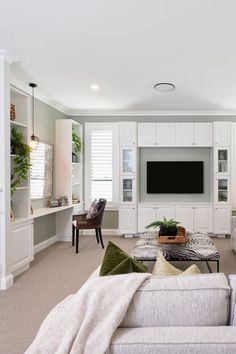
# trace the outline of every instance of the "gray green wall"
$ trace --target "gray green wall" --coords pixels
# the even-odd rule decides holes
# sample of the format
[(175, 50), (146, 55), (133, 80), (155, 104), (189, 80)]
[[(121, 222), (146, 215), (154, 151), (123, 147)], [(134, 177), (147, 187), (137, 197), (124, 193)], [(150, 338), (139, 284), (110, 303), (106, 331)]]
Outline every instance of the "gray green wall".
[[(55, 141), (55, 119), (65, 119), (69, 117), (52, 107), (39, 100), (35, 100), (35, 134), (39, 137), (41, 141), (54, 145)], [(55, 235), (56, 231), (55, 214), (49, 215), (34, 219), (34, 244), (36, 245)], [(47, 206), (48, 199), (41, 199), (36, 201), (35, 200), (31, 202), (33, 209), (41, 208)]]
[[(174, 116), (120, 116), (71, 116), (70, 118), (82, 123), (89, 122), (113, 122), (126, 121), (149, 122), (202, 122), (225, 121), (232, 121), (236, 122), (236, 116), (206, 116), (198, 115), (180, 116), (182, 115)], [(179, 148), (171, 150), (171, 158), (176, 159), (180, 156), (180, 152), (185, 157), (182, 159), (189, 159), (191, 155), (193, 159), (200, 159), (205, 162), (205, 175), (204, 179), (205, 187), (205, 194), (191, 197), (192, 196), (174, 195), (169, 197), (165, 195), (159, 195), (158, 200), (165, 202), (171, 199), (173, 201), (190, 201), (207, 202), (211, 200), (211, 179), (210, 177), (212, 172), (211, 157), (210, 149), (200, 148), (195, 150), (190, 148)], [(144, 166), (146, 160), (154, 158), (156, 153), (156, 148), (148, 148), (146, 149), (140, 149), (140, 162), (139, 166), (143, 166), (140, 169), (140, 201), (144, 201), (144, 202), (157, 200), (155, 196), (147, 196), (145, 192), (145, 173), (146, 169)], [(106, 211), (103, 222), (103, 228), (108, 229), (118, 229), (118, 211)], [(169, 149), (160, 149), (159, 153), (160, 159), (165, 157), (165, 151)]]

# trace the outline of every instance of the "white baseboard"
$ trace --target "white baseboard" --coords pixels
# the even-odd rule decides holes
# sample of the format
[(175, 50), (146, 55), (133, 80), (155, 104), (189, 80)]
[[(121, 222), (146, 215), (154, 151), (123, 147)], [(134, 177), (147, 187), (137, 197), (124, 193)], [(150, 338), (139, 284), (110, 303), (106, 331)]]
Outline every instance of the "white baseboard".
[[(102, 229), (102, 235), (119, 236), (121, 236), (121, 232), (120, 234), (119, 229)], [(58, 236), (57, 239), (57, 241), (66, 242), (70, 242), (72, 241), (72, 237), (70, 236)], [(81, 230), (80, 232), (81, 236), (86, 235), (95, 235), (95, 230), (89, 229), (91, 230)]]
[(14, 279), (12, 274), (10, 274), (6, 277), (4, 277), (0, 279), (0, 288), (1, 290), (5, 290), (12, 286), (13, 284), (13, 279)]
[(34, 247), (34, 254), (36, 254), (41, 251), (45, 249), (58, 241), (57, 238), (57, 236), (56, 235), (40, 243), (35, 246)]
[(15, 277), (24, 272), (30, 269), (30, 263), (27, 263), (27, 264), (21, 267), (14, 271), (13, 272), (13, 276)]

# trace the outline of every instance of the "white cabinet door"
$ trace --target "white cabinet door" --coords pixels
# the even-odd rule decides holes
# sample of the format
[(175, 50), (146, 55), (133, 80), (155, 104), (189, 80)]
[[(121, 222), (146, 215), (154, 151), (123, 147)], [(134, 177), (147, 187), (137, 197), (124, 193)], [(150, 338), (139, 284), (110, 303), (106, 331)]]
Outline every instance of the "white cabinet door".
[(231, 210), (229, 207), (217, 206), (214, 209), (213, 223), (214, 225), (214, 233), (217, 234), (230, 234), (231, 230)]
[(230, 154), (230, 150), (232, 149), (225, 147), (216, 147), (214, 150), (214, 173), (217, 175), (221, 175), (219, 176), (230, 174), (230, 161), (231, 159)]
[(200, 147), (204, 147), (213, 146), (213, 124), (211, 123), (194, 123), (194, 142), (196, 146)]
[(212, 232), (212, 207), (210, 206), (196, 206), (194, 210), (194, 231), (199, 232)]
[(192, 123), (176, 123), (176, 146), (194, 146), (194, 124)]
[(226, 147), (231, 145), (231, 123), (229, 122), (214, 122), (214, 146), (222, 146)]
[(156, 209), (157, 212), (156, 213), (157, 220), (163, 220), (164, 216), (165, 217), (168, 219), (175, 219), (175, 206), (157, 206)]
[(133, 146), (137, 145), (137, 123), (135, 122), (120, 122), (120, 146)]
[(138, 232), (137, 231), (137, 210), (136, 206), (121, 206), (119, 210), (119, 229), (121, 233), (125, 233), (130, 234)]
[(126, 147), (122, 147), (120, 151), (120, 172), (122, 175), (133, 174), (135, 175), (136, 171), (136, 148)]
[(186, 230), (190, 232), (193, 232), (194, 228), (194, 211), (193, 207), (187, 206), (176, 206), (176, 219), (180, 224), (181, 226), (185, 227)]
[(156, 123), (138, 123), (138, 146), (141, 147), (156, 146)]
[(123, 203), (133, 204), (136, 203), (136, 181), (135, 177), (131, 176), (126, 176), (128, 177), (121, 177), (120, 199), (120, 202)]
[(214, 204), (219, 204), (217, 203), (224, 204), (230, 204), (231, 200), (231, 194), (230, 189), (231, 191), (230, 184), (230, 178), (227, 176), (221, 176), (223, 177), (217, 176), (214, 181)]
[(33, 259), (33, 223), (31, 222), (25, 222), (20, 224), (12, 225), (11, 237), (12, 235), (12, 272), (13, 272), (26, 265), (30, 263)]
[(156, 126), (156, 142), (157, 146), (175, 146), (175, 123), (157, 123)]
[(150, 230), (154, 230), (152, 229), (146, 229), (146, 226), (151, 223), (157, 220), (156, 215), (156, 210), (155, 206), (139, 206), (138, 213), (138, 231), (140, 232), (144, 232)]

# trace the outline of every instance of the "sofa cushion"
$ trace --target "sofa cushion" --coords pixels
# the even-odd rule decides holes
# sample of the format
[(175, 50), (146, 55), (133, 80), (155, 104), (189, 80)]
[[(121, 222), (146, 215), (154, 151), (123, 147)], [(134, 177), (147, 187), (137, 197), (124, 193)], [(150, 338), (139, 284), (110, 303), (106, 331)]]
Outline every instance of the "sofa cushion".
[(236, 326), (236, 276), (235, 274), (233, 275), (229, 275), (229, 283), (231, 288), (230, 305), (230, 315), (229, 324), (233, 326)]
[(236, 327), (192, 327), (180, 328), (176, 327), (136, 328), (119, 328), (113, 336), (109, 348), (106, 353), (107, 354), (172, 354), (223, 354), (236, 353)]
[(229, 297), (230, 289), (226, 278), (223, 273), (216, 273), (214, 274), (206, 274), (192, 275), (181, 277), (172, 276), (166, 277), (154, 277), (145, 284), (136, 292), (120, 327), (154, 327), (158, 326), (162, 327), (167, 326), (226, 326), (229, 313)]
[(194, 264), (189, 267), (184, 271), (182, 271), (179, 269), (175, 267), (167, 261), (161, 252), (159, 252), (157, 256), (157, 259), (154, 266), (152, 273), (155, 276), (160, 276), (181, 275), (196, 274), (200, 274), (200, 271), (198, 267)]
[(100, 276), (112, 275), (129, 273), (134, 272), (147, 272), (147, 267), (139, 262), (130, 257), (126, 252), (121, 249), (116, 245), (110, 241), (109, 240), (105, 253), (101, 267), (100, 272)]

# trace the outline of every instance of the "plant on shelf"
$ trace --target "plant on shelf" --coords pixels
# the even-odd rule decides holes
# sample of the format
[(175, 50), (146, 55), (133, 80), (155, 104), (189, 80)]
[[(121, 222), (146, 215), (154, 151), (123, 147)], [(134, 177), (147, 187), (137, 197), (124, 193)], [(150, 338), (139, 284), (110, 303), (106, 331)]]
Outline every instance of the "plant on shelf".
[(31, 147), (27, 144), (25, 143), (25, 139), (21, 131), (19, 131), (16, 127), (12, 127), (11, 132), (11, 153), (15, 155), (16, 155), (14, 159), (14, 163), (11, 170), (11, 196), (13, 196), (17, 188), (18, 187), (22, 185), (22, 183), (28, 179), (28, 172), (30, 168), (31, 164), (30, 163), (30, 157)]
[(179, 222), (172, 219), (170, 219), (168, 220), (164, 215), (163, 220), (161, 220), (155, 221), (146, 226), (146, 228), (151, 228), (151, 227), (155, 228), (159, 227), (159, 235), (162, 236), (175, 236), (177, 233), (177, 226), (179, 223)]
[(72, 142), (74, 143), (73, 146), (73, 153), (78, 156), (78, 155), (81, 151), (82, 147), (81, 139), (80, 138), (76, 133), (73, 127), (72, 132)]

